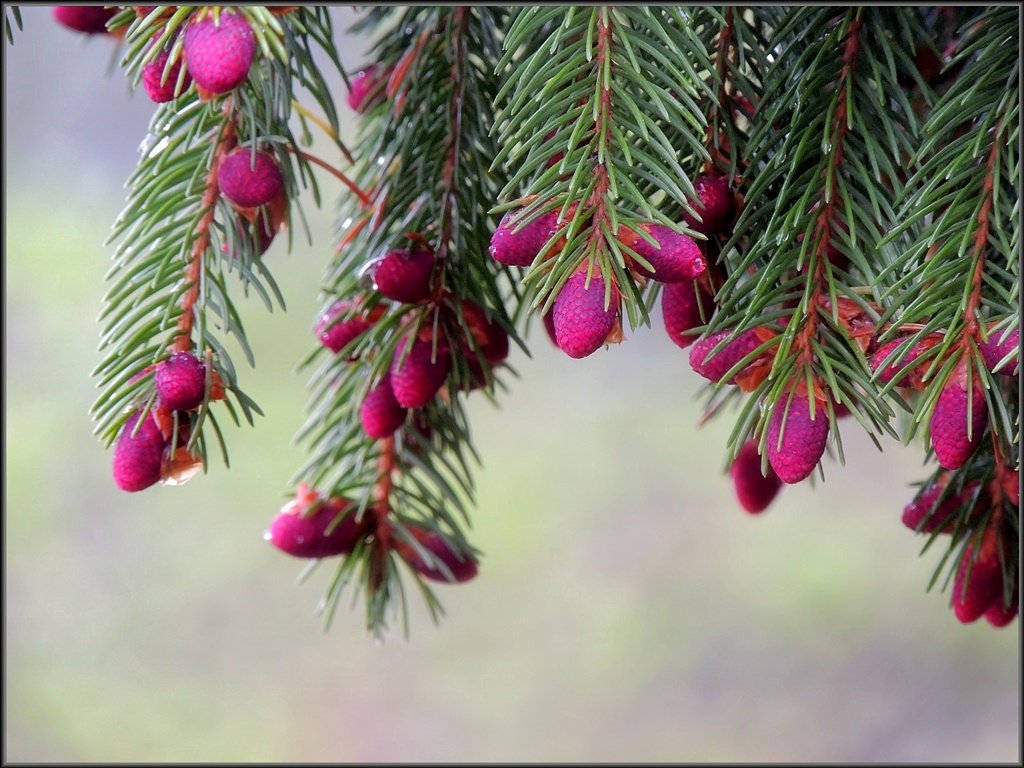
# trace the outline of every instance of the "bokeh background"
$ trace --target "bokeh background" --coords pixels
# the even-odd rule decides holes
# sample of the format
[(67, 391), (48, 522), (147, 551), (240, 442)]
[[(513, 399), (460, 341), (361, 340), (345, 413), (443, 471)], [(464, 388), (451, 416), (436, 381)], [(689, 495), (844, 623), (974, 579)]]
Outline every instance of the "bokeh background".
[[(124, 495), (110, 479), (110, 457), (92, 437), (89, 416), (105, 274), (113, 252), (103, 241), (119, 209), (153, 107), (143, 93), (130, 94), (111, 39), (87, 39), (55, 25), (47, 7), (22, 7), (26, 27), (4, 51), (5, 299), (5, 754), (9, 761), (1020, 761), (1019, 622), (1002, 631), (956, 623), (944, 594), (924, 590), (939, 553), (918, 554), (922, 542), (898, 522), (913, 480), (923, 475), (920, 449), (887, 442), (881, 454), (852, 423), (843, 423), (846, 466), (825, 460), (826, 484), (787, 488), (770, 510), (756, 519), (738, 509), (722, 465), (729, 416), (698, 429), (700, 381), (658, 326), (629, 333), (629, 342), (578, 362), (563, 356), (534, 328), (532, 359), (516, 349), (511, 361), (520, 374), (498, 410), (482, 398), (471, 405), (477, 447), (484, 460), (472, 541), (486, 552), (479, 578), (463, 586), (438, 588), (448, 615), (437, 628), (414, 600), (410, 639), (394, 631), (379, 645), (364, 631), (362, 605), (341, 608), (329, 633), (313, 612), (331, 569), (298, 586), (301, 564), (268, 547), (261, 533), (284, 500), (287, 480), (304, 456), (291, 442), (302, 420), (305, 380), (295, 366), (310, 348), (321, 272), (333, 252), (330, 206), (317, 212), (306, 199), (314, 243), (298, 237), (290, 254), (280, 237), (265, 257), (285, 291), (290, 310), (269, 315), (258, 301), (240, 302), (259, 367), (244, 373), (244, 386), (268, 414), (255, 427), (230, 430), (231, 469), (219, 463), (185, 486)], [(359, 65), (368, 41), (344, 36), (338, 43), (347, 66)], [(353, 19), (351, 8), (335, 7), (340, 32)]]

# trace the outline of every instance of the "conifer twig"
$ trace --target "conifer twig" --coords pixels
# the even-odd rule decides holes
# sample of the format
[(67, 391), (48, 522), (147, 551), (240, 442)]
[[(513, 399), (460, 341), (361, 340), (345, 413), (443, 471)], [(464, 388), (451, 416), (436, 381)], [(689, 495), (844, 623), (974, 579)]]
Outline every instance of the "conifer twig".
[(814, 270), (810, 278), (811, 290), (806, 309), (805, 324), (795, 342), (800, 361), (807, 363), (814, 357), (813, 341), (816, 334), (819, 315), (819, 300), (827, 291), (826, 270), (827, 250), (833, 229), (834, 207), (838, 199), (836, 192), (845, 147), (844, 142), (847, 130), (848, 95), (851, 89), (848, 84), (857, 61), (859, 50), (859, 34), (862, 23), (860, 17), (851, 20), (844, 49), (842, 66), (838, 80), (838, 102), (832, 117), (830, 140), (832, 155), (830, 159), (831, 173), (823, 171), (825, 176), (823, 189), (815, 224)]
[(586, 204), (594, 210), (587, 251), (592, 255), (604, 251), (606, 233), (612, 232), (612, 222), (609, 212), (608, 198), (609, 184), (606, 153), (611, 144), (612, 134), (612, 97), (611, 84), (605, 74), (610, 71), (612, 54), (612, 20), (606, 7), (597, 14), (596, 67), (598, 86), (598, 102), (595, 106), (595, 131), (599, 139), (599, 151), (594, 170), (595, 181), (593, 191)]
[(354, 182), (341, 171), (320, 158), (292, 146), (288, 146), (288, 150), (308, 161), (317, 165), (326, 170), (341, 181), (347, 187), (358, 197), (364, 206), (370, 206), (372, 202), (366, 193)]
[[(735, 46), (732, 5), (725, 8), (724, 23), (718, 35), (715, 56), (715, 62), (718, 84), (718, 107), (730, 120), (732, 114), (729, 104), (731, 100), (726, 90), (729, 57)], [(715, 111), (715, 105), (709, 102), (709, 116), (708, 123), (710, 136), (709, 157), (704, 164), (704, 173), (712, 173), (723, 159), (719, 147), (722, 129), (716, 122), (711, 119)]]
[(197, 227), (197, 236), (194, 242), (184, 276), (188, 286), (181, 302), (183, 311), (178, 321), (179, 332), (172, 347), (177, 351), (189, 351), (192, 346), (192, 331), (195, 318), (193, 309), (199, 295), (203, 271), (205, 254), (210, 245), (210, 229), (215, 217), (216, 203), (220, 194), (218, 175), (221, 160), (235, 140), (235, 123), (230, 117), (230, 100), (225, 105), (225, 114), (229, 116), (225, 121), (216, 139), (216, 146), (206, 179), (204, 192), (201, 199), (200, 208), (203, 212)]
[(964, 318), (966, 325), (963, 341), (966, 345), (968, 335), (978, 339), (979, 335), (978, 310), (981, 302), (985, 259), (985, 251), (988, 241), (991, 222), (990, 218), (993, 202), (994, 168), (999, 152), (1003, 121), (999, 120), (993, 130), (993, 138), (986, 164), (986, 172), (982, 182), (982, 203), (976, 219), (978, 224), (973, 240), (972, 249), (974, 268), (971, 279), (972, 287), (965, 307)]
[(465, 65), (466, 47), (465, 37), (469, 18), (467, 6), (455, 8), (450, 43), (452, 47), (452, 59), (450, 73), (452, 84), (452, 93), (449, 105), (449, 115), (450, 129), (442, 176), (442, 199), (440, 209), (440, 235), (436, 254), (439, 262), (443, 264), (448, 252), (448, 246), (452, 232), (452, 217), (455, 200), (455, 190), (459, 151), (462, 132), (462, 109), (463, 69)]

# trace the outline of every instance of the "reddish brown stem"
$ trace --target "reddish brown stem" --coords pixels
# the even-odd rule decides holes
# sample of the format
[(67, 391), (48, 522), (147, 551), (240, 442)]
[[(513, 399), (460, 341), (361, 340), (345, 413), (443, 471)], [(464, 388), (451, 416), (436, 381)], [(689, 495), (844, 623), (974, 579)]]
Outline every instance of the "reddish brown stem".
[[(610, 147), (611, 141), (612, 98), (611, 83), (604, 81), (605, 61), (611, 57), (612, 33), (612, 23), (610, 17), (606, 20), (603, 13), (598, 15), (595, 67), (601, 85), (599, 97), (598, 112), (595, 128), (606, 151)], [(611, 220), (608, 210), (607, 194), (609, 189), (608, 169), (602, 161), (595, 166), (595, 186), (587, 204), (593, 207), (591, 230), (588, 240), (588, 250), (594, 252), (601, 249), (606, 228), (610, 226)]]
[(335, 253), (339, 253), (347, 247), (362, 230), (370, 220), (370, 214), (368, 213), (352, 224), (341, 239)]
[(390, 519), (390, 498), (393, 488), (392, 474), (397, 463), (393, 437), (387, 437), (380, 441), (381, 451), (378, 461), (378, 476), (374, 489), (374, 501), (369, 511), (373, 518), (373, 530), (376, 543), (370, 554), (369, 571), (369, 590), (373, 594), (385, 584), (388, 556), (392, 546), (392, 534), (393, 526)]
[(387, 437), (380, 441), (381, 451), (378, 461), (378, 477), (374, 490), (374, 499), (373, 512), (375, 519), (376, 537), (381, 548), (386, 549), (390, 546), (390, 542), (392, 527), (389, 517), (390, 511), (390, 498), (393, 488), (393, 473), (397, 465), (397, 457), (393, 437)]
[[(719, 85), (718, 94), (718, 109), (731, 121), (733, 112), (730, 108), (730, 98), (726, 90), (728, 60), (734, 47), (733, 38), (733, 8), (729, 5), (725, 10), (725, 25), (718, 34), (715, 62)], [(720, 126), (716, 128), (714, 118), (715, 106), (711, 105), (709, 109), (709, 133), (714, 131), (715, 135), (709, 135), (709, 148), (710, 159), (705, 162), (704, 173), (713, 173), (720, 164), (728, 165), (728, 160), (723, 157), (719, 147), (723, 138)]]
[(392, 475), (397, 463), (393, 437), (387, 437), (380, 441), (381, 451), (378, 461), (378, 478), (374, 488), (374, 501), (370, 509), (373, 519), (376, 544), (370, 555), (369, 588), (371, 592), (375, 592), (383, 586), (386, 580), (386, 569), (388, 554), (392, 547), (392, 534), (393, 526), (390, 519), (390, 497), (393, 487)]
[[(199, 206), (203, 213), (197, 226), (197, 233), (185, 272), (185, 279), (188, 286), (181, 302), (183, 312), (178, 321), (179, 332), (172, 346), (173, 351), (187, 352), (192, 348), (192, 332), (195, 320), (194, 306), (198, 298), (205, 254), (210, 244), (210, 227), (214, 221), (216, 205), (220, 193), (218, 181), (218, 171), (222, 159), (235, 140), (235, 126), (233, 120), (227, 119), (218, 135), (213, 158), (206, 179), (206, 186)], [(229, 112), (230, 106), (226, 105), (225, 109)]]
[[(598, 24), (596, 70), (601, 81), (601, 87), (598, 118), (598, 127), (605, 149), (611, 145), (611, 131), (609, 127), (612, 119), (612, 102), (611, 83), (604, 80), (605, 62), (611, 57), (612, 37), (612, 22), (610, 16), (606, 21), (603, 15), (599, 13)], [(610, 9), (601, 9), (606, 11), (610, 13)]]
[(287, 148), (295, 154), (325, 169), (341, 181), (357, 196), (364, 207), (369, 207), (372, 203), (368, 195), (341, 171), (323, 160), (315, 156), (290, 146)]
[(608, 211), (606, 198), (609, 187), (607, 170), (604, 164), (598, 164), (595, 170), (595, 187), (587, 204), (594, 208), (591, 232), (589, 238), (589, 246), (596, 249), (603, 240), (604, 225), (610, 224), (610, 217)]
[(825, 266), (826, 252), (834, 226), (833, 220), (839, 172), (843, 157), (845, 136), (847, 132), (848, 90), (845, 85), (851, 75), (859, 54), (859, 33), (862, 23), (857, 17), (851, 21), (847, 34), (842, 66), (838, 82), (838, 101), (833, 118), (830, 142), (834, 152), (830, 158), (831, 170), (831, 183), (824, 188), (815, 223), (814, 271), (811, 280), (812, 289), (807, 306), (807, 312), (804, 325), (795, 341), (799, 362), (807, 365), (813, 357), (812, 341), (816, 335), (820, 298), (826, 291)]
[(448, 251), (448, 245), (451, 235), (458, 160), (461, 138), (463, 79), (466, 51), (466, 35), (469, 19), (469, 9), (465, 6), (458, 6), (454, 12), (454, 28), (451, 37), (451, 44), (453, 49), (450, 75), (452, 82), (452, 94), (449, 106), (449, 141), (442, 174), (442, 194), (440, 220), (440, 234), (437, 252), (438, 263), (443, 263)]
[(432, 30), (426, 28), (421, 34), (414, 45), (405, 52), (396, 65), (390, 77), (386, 87), (386, 96), (392, 100), (394, 116), (400, 115), (403, 109), (405, 100), (405, 93), (400, 91), (411, 65), (415, 61), (423, 47), (432, 35)]
[(985, 261), (985, 253), (991, 221), (990, 216), (993, 203), (994, 165), (999, 151), (1002, 120), (995, 126), (992, 144), (986, 163), (986, 173), (982, 183), (982, 203), (977, 217), (978, 227), (974, 234), (972, 254), (975, 264), (972, 276), (972, 289), (965, 308), (964, 317), (966, 325), (963, 340), (965, 351), (968, 335), (980, 340), (978, 317), (978, 309), (980, 305)]

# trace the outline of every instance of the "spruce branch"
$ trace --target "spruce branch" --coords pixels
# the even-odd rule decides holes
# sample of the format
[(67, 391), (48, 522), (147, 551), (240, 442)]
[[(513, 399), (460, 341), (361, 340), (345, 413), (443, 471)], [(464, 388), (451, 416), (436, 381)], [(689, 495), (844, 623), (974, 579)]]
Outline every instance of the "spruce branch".
[(706, 145), (710, 156), (704, 163), (704, 173), (734, 179), (742, 176), (746, 169), (746, 148), (755, 113), (762, 100), (764, 74), (770, 64), (766, 33), (765, 15), (770, 9), (727, 6), (721, 9), (708, 6), (693, 9), (695, 21), (700, 26), (701, 34), (713, 38), (712, 54), (713, 69), (710, 73), (710, 82), (714, 88), (715, 98), (704, 98), (708, 129)]
[[(962, 70), (962, 77), (958, 77), (935, 106), (925, 126), (923, 139), (914, 159), (915, 172), (903, 196), (900, 229), (907, 229), (921, 222), (935, 221), (925, 237), (916, 243), (913, 254), (918, 255), (921, 247), (934, 248), (946, 245), (947, 234), (955, 230), (958, 234), (951, 245), (961, 255), (975, 234), (981, 206), (989, 195), (979, 196), (978, 191), (993, 168), (1005, 169), (1012, 177), (1016, 170), (1014, 142), (1007, 142), (1007, 130), (1016, 133), (1019, 116), (1014, 98), (1019, 92), (1019, 80), (1015, 68), (1016, 46), (1004, 44), (1013, 14), (993, 12), (987, 24), (984, 16), (970, 23), (966, 36), (957, 43), (961, 48), (948, 66)], [(1012, 210), (1014, 195), (1012, 186), (1004, 193), (1005, 178), (997, 172), (999, 183), (992, 183), (992, 204), (1004, 199), (1009, 205), (1000, 207), (1000, 220), (1013, 223)], [(1016, 262), (1015, 254), (1005, 253), (1006, 265), (1012, 269)], [(970, 210), (965, 209), (967, 194), (959, 189), (970, 185)], [(932, 250), (928, 262), (943, 254), (938, 250)], [(965, 230), (960, 226), (966, 219), (969, 225)], [(1010, 227), (1011, 233), (1019, 229), (1019, 224)], [(1001, 144), (1002, 149), (994, 150), (993, 143)]]
[[(920, 20), (904, 11), (877, 9), (778, 8), (766, 16), (775, 53), (764, 74), (764, 93), (749, 135), (744, 205), (720, 259), (728, 275), (718, 293), (720, 307), (705, 333), (730, 332), (723, 344), (755, 328), (778, 327), (768, 371), (748, 388), (764, 409), (745, 408), (728, 443), (733, 456), (751, 430), (764, 441), (774, 407), (784, 407), (793, 391), (813, 393), (834, 420), (836, 406), (843, 405), (877, 442), (877, 433), (896, 434), (889, 422), (894, 414), (871, 377), (865, 354), (877, 334), (887, 329), (877, 277), (898, 256), (900, 240), (883, 241), (902, 182), (900, 170), (910, 155), (918, 128), (914, 110), (899, 83), (904, 74), (892, 53), (910, 38), (923, 41), (927, 35)], [(805, 84), (797, 93), (789, 84), (796, 78)], [(891, 387), (883, 392), (905, 407)], [(831, 430), (841, 454), (839, 431)]]
[[(364, 194), (343, 197), (337, 258), (327, 269), (321, 331), (358, 321), (362, 330), (333, 355), (321, 346), (305, 360), (308, 367), (320, 361), (312, 376), (309, 415), (297, 438), (310, 446), (311, 455), (292, 480), (319, 489), (330, 498), (348, 499), (368, 522), (359, 540), (341, 561), (319, 607), (329, 624), (345, 587), (358, 584), (365, 601), (367, 630), (379, 635), (396, 616), (408, 632), (408, 611), (403, 576), (412, 578), (436, 621), (443, 611), (426, 580), (464, 580), (477, 559), (463, 532), (474, 497), (471, 467), (480, 460), (472, 448), (464, 403), (465, 393), (481, 387), (491, 397), (498, 382), (481, 323), (490, 323), (506, 335), (514, 330), (504, 308), (505, 296), (514, 292), (503, 269), (487, 257), (487, 242), (494, 223), (487, 211), (502, 175), (484, 172), (495, 151), (486, 116), (498, 82), (492, 71), (500, 51), (504, 12), (495, 8), (405, 8), (388, 14), (368, 11), (359, 28), (386, 27), (375, 46), (375, 62), (363, 72), (379, 78), (365, 104), (353, 182)], [(439, 393), (429, 403), (403, 409), (401, 423), (384, 437), (372, 437), (361, 420), (364, 404), (414, 359), (432, 366), (451, 360)], [(374, 272), (387, 254), (410, 251), (429, 254), (432, 263), (429, 294), (416, 301), (390, 300), (377, 289)], [(426, 344), (426, 359), (415, 347)]]
[(913, 172), (902, 195), (899, 222), (887, 238), (891, 239), (908, 232), (913, 236), (901, 258), (896, 259), (880, 277), (889, 284), (886, 298), (889, 304), (882, 320), (893, 320), (894, 330), (904, 323), (917, 323), (943, 330), (942, 341), (935, 347), (928, 387), (918, 404), (907, 440), (929, 415), (956, 366), (948, 361), (961, 360), (985, 386), (990, 412), (1002, 415), (993, 424), (1006, 451), (1015, 437), (1006, 415), (1008, 406), (977, 349), (992, 337), (1019, 329), (1019, 250), (1019, 193), (1015, 185), (1020, 172), (1019, 156), (1013, 147), (1019, 128), (1019, 73), (1017, 47), (1008, 41), (1016, 36), (1017, 13), (1011, 8), (986, 9), (965, 23), (966, 32), (957, 42), (949, 67), (959, 68), (960, 74), (937, 101), (923, 127), (921, 144), (913, 158)]
[(709, 57), (685, 10), (665, 7), (599, 7), (567, 10), (559, 24), (550, 8), (518, 8), (505, 41), (505, 55), (497, 67), (505, 79), (498, 100), (500, 107), (496, 127), (501, 148), (492, 166), (507, 162), (516, 169), (499, 196), (498, 211), (521, 206), (512, 226), (522, 226), (548, 211), (557, 211), (559, 226), (524, 277), (532, 309), (546, 314), (562, 286), (578, 270), (602, 276), (606, 308), (617, 304), (620, 294), (632, 325), (649, 322), (643, 282), (632, 273), (635, 260), (650, 264), (619, 237), (624, 228), (637, 232), (642, 223), (659, 223), (680, 232), (689, 232), (677, 222), (678, 212), (688, 211), (695, 192), (684, 168), (690, 156), (709, 157), (702, 143), (705, 120), (696, 99), (706, 86), (699, 73), (710, 70)]
[[(230, 119), (225, 119), (216, 137), (213, 153), (199, 203), (199, 220), (195, 227), (195, 237), (186, 264), (184, 281), (185, 291), (181, 301), (182, 311), (178, 320), (178, 332), (171, 347), (184, 353), (193, 348), (192, 332), (196, 317), (196, 304), (200, 294), (201, 280), (204, 274), (203, 262), (211, 240), (210, 229), (213, 223), (220, 192), (218, 178), (221, 163), (227, 151), (236, 144), (235, 125)], [(231, 115), (231, 102), (226, 100), (224, 107), (225, 114)]]
[[(959, 387), (985, 396), (967, 398), (968, 437), (979, 446), (963, 468), (953, 472), (978, 482), (983, 491), (981, 504), (961, 503), (958, 525), (936, 568), (932, 586), (946, 570), (945, 587), (956, 578), (951, 597), (956, 608), (966, 600), (967, 583), (978, 566), (986, 537), (995, 535), (1003, 586), (1002, 605), (1008, 606), (1018, 580), (1019, 561), (1012, 545), (1019, 537), (1019, 502), (1010, 499), (1010, 489), (1016, 491), (1019, 462), (1019, 378), (991, 372), (1000, 368), (985, 350), (1019, 328), (1019, 165), (1016, 148), (1019, 132), (1019, 66), (1017, 40), (1018, 12), (1013, 8), (974, 9), (959, 16), (961, 33), (948, 42), (946, 69), (958, 73), (940, 94), (922, 126), (922, 138), (910, 165), (913, 171), (901, 195), (899, 220), (889, 238), (910, 236), (907, 248), (880, 276), (888, 285), (886, 319), (895, 332), (915, 322), (937, 338), (923, 367), (925, 381), (905, 438), (910, 441), (923, 423), (936, 447), (935, 419), (949, 391)], [(980, 407), (984, 435), (976, 434)]]
[[(671, 342), (690, 351), (690, 367), (712, 382), (702, 423), (736, 405), (726, 458), (743, 508), (757, 514), (782, 487), (813, 475), (827, 449), (845, 461), (837, 422), (849, 414), (881, 449), (880, 436), (931, 438), (926, 460), (939, 464), (904, 511), (903, 522), (941, 554), (929, 588), (942, 584), (959, 619), (1003, 626), (1017, 611), (1019, 564), (1019, 10), (1003, 7), (410, 7), (365, 9), (353, 30), (377, 35), (368, 64), (350, 76), (341, 65), (327, 6), (117, 6), (88, 19), (57, 15), (70, 28), (111, 37), (127, 77), (159, 103), (111, 240), (116, 246), (101, 322), (96, 431), (114, 451), (114, 478), (123, 490), (184, 482), (206, 465), (212, 441), (229, 460), (218, 417), (252, 422), (260, 407), (243, 391), (228, 339), (254, 365), (235, 294), (254, 295), (271, 311), (286, 304), (263, 255), (271, 239), (305, 221), (296, 199), (304, 187), (320, 205), (319, 172), (342, 187), (336, 254), (324, 272), (317, 345), (302, 366), (311, 373), (308, 415), (297, 437), (309, 454), (293, 477), (294, 493), (266, 533), (272, 544), (294, 556), (337, 564), (318, 607), (328, 627), (346, 590), (365, 603), (367, 629), (379, 637), (395, 619), (408, 631), (411, 584), (436, 622), (444, 611), (431, 585), (475, 577), (480, 554), (468, 541), (477, 464), (466, 403), (473, 391), (493, 401), (506, 386), (508, 348), (531, 315), (542, 314), (557, 347), (576, 358), (623, 339), (622, 313), (633, 327), (648, 322), (657, 297)], [(341, 142), (336, 100), (313, 54), (323, 53), (349, 87), (348, 105), (362, 116), (356, 150)], [(277, 192), (248, 202), (229, 192), (231, 162), (243, 177), (262, 163)], [(245, 39), (205, 61), (185, 41), (226, 23)], [(239, 78), (220, 89), (215, 69), (238, 58)], [(313, 126), (327, 137), (337, 160), (311, 152)], [(9, 42), (22, 19), (14, 5), (4, 20)]]
[[(160, 76), (164, 85), (180, 65), (173, 96), (156, 109), (138, 168), (129, 183), (128, 203), (115, 225), (110, 240), (119, 242), (101, 320), (105, 323), (101, 343), (105, 357), (95, 371), (101, 392), (92, 410), (98, 432), (109, 446), (133, 412), (152, 413), (171, 448), (162, 481), (183, 481), (192, 467), (176, 466), (191, 461), (207, 469), (207, 441), (202, 428), (210, 425), (227, 464), (227, 450), (211, 404), (219, 401), (236, 424), (242, 416), (251, 424), (262, 411), (239, 386), (237, 371), (224, 341), (231, 335), (251, 366), (255, 361), (227, 280), (237, 276), (244, 293), (255, 292), (269, 309), (285, 300), (261, 257), (278, 230), (288, 223), (289, 201), (296, 199), (299, 185), (317, 187), (309, 169), (318, 160), (296, 148), (298, 143), (288, 127), (294, 81), (305, 86), (320, 103), (332, 103), (324, 77), (312, 60), (307, 38), (315, 28), (329, 36), (329, 19), (322, 9), (243, 7), (236, 12), (252, 32), (258, 52), (242, 84), (221, 95), (186, 86), (182, 64), (184, 29), (209, 15), (223, 19), (225, 11), (218, 7), (159, 7), (147, 11), (126, 8), (111, 19), (110, 27), (125, 38), (123, 68), (136, 85), (159, 54), (167, 54)], [(221, 191), (221, 168), (229, 152), (271, 153), (283, 176), (283, 189), (276, 199), (253, 208), (230, 202)], [(178, 353), (187, 353), (205, 364), (204, 394), (198, 407), (180, 411), (156, 399), (154, 370)], [(140, 434), (140, 419), (131, 436)], [(188, 454), (177, 455), (178, 443)]]

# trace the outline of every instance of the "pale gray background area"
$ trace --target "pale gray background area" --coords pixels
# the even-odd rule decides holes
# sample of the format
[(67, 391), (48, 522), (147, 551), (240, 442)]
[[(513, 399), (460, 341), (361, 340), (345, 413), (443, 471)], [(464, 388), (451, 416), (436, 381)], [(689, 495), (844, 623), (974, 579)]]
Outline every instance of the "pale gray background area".
[[(627, 343), (576, 362), (552, 348), (540, 328), (532, 330), (534, 358), (514, 350), (511, 361), (521, 374), (497, 410), (481, 398), (472, 402), (476, 443), (483, 459), (472, 539), (486, 554), (476, 581), (438, 589), (449, 615), (437, 629), (416, 604), (410, 641), (395, 632), (379, 646), (362, 629), (362, 606), (341, 608), (328, 634), (313, 611), (330, 569), (297, 586), (300, 565), (261, 540), (304, 453), (290, 443), (301, 422), (305, 379), (294, 368), (310, 348), (321, 272), (333, 253), (331, 210), (341, 191), (325, 173), (326, 211), (308, 209), (315, 243), (275, 244), (265, 257), (287, 296), (289, 312), (268, 314), (257, 301), (240, 299), (258, 368), (242, 371), (245, 388), (268, 413), (255, 427), (229, 430), (232, 468), (219, 464), (184, 487), (121, 494), (110, 479), (110, 457), (90, 434), (99, 315), (112, 248), (104, 246), (153, 108), (142, 92), (130, 95), (108, 39), (85, 39), (56, 26), (47, 7), (24, 7), (26, 28), (5, 51), (5, 757), (12, 761), (954, 761), (1019, 761), (1019, 622), (1004, 630), (957, 624), (941, 594), (924, 592), (938, 552), (918, 557), (921, 542), (898, 522), (912, 480), (922, 475), (920, 449), (887, 443), (881, 455), (851, 422), (842, 424), (848, 466), (825, 460), (826, 484), (788, 488), (760, 519), (741, 513), (721, 468), (730, 415), (698, 430), (700, 381), (660, 327), (631, 331)], [(338, 42), (347, 65), (358, 65), (367, 41), (345, 37)], [(339, 30), (353, 17), (350, 9), (337, 7)]]

